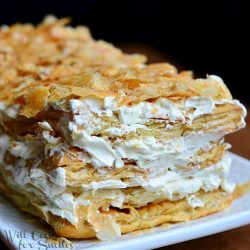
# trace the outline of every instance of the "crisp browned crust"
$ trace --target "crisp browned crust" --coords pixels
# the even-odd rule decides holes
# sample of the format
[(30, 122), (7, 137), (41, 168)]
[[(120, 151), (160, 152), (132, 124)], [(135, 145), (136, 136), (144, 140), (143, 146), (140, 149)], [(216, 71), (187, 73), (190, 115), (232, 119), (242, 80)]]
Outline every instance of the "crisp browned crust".
[(224, 83), (217, 79), (195, 79), (188, 77), (184, 74), (179, 74), (167, 64), (158, 64), (141, 67), (133, 67), (129, 66), (124, 69), (108, 66), (85, 68), (82, 75), (65, 77), (47, 81), (29, 83), (27, 82), (16, 92), (16, 86), (8, 86), (8, 89), (3, 86), (0, 95), (0, 100), (8, 104), (19, 104), (21, 108), (20, 114), (27, 117), (33, 117), (43, 110), (47, 106), (59, 101), (72, 98), (89, 97), (104, 98), (108, 96), (114, 96), (119, 101), (120, 105), (128, 105), (147, 100), (151, 100), (162, 97), (169, 98), (186, 98), (194, 96), (205, 96), (215, 100), (226, 99), (231, 99), (231, 95)]
[(0, 85), (10, 84), (14, 86), (26, 81), (54, 79), (58, 77), (79, 74), (86, 66), (111, 65), (115, 65), (122, 67), (125, 65), (138, 65), (146, 62), (146, 56), (137, 54), (131, 55), (125, 54), (110, 44), (103, 41), (95, 41), (92, 37), (87, 27), (81, 26), (74, 28), (67, 26), (70, 21), (70, 18), (57, 19), (49, 15), (42, 23), (37, 26), (29, 24), (18, 24), (5, 28), (0, 29)]
[(67, 27), (68, 19), (56, 19), (49, 16), (43, 23), (35, 27), (29, 24), (23, 25), (17, 24), (5, 29), (0, 29), (0, 101), (10, 105), (17, 104), (21, 106), (20, 114), (27, 117), (32, 117), (39, 113), (48, 105), (54, 102), (73, 97), (83, 97), (94, 96), (98, 98), (103, 98), (107, 96), (115, 96), (121, 104), (128, 105), (146, 100), (150, 100), (161, 97), (174, 98), (184, 98), (192, 96), (205, 96), (215, 99), (232, 99), (231, 95), (224, 83), (219, 78), (194, 79), (189, 71), (178, 73), (174, 66), (164, 63), (160, 64), (144, 65), (145, 57), (141, 55), (127, 55), (111, 45), (102, 41), (94, 41), (87, 28), (82, 26), (74, 28)]

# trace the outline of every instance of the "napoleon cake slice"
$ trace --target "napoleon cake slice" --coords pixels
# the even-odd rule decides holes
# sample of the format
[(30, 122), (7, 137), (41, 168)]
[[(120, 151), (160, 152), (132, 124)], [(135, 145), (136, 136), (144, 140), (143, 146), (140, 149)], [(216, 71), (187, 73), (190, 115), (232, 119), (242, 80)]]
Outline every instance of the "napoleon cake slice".
[(189, 71), (178, 73), (173, 66), (164, 63), (148, 65), (128, 65), (124, 67), (113, 65), (91, 65), (84, 67), (78, 75), (60, 77), (32, 82), (26, 81), (17, 89), (14, 85), (4, 86), (0, 94), (1, 106), (1, 132), (0, 143), (1, 161), (0, 170), (1, 182), (0, 189), (22, 209), (42, 218), (50, 224), (58, 235), (73, 238), (82, 238), (97, 237), (102, 240), (111, 240), (123, 233), (153, 227), (165, 223), (191, 220), (223, 209), (229, 206), (236, 195), (235, 184), (226, 180), (230, 167), (230, 159), (226, 152), (229, 146), (224, 140), (224, 136), (245, 126), (244, 118), (246, 114), (244, 106), (234, 99), (220, 77), (211, 75), (204, 79), (194, 79)]

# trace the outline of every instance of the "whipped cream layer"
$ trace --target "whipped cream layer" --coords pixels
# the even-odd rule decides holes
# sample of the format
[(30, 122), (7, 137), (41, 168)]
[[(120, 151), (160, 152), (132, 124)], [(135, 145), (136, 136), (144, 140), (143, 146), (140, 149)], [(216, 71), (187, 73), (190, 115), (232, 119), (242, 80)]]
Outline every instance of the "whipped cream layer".
[[(186, 123), (190, 126), (193, 120), (203, 115), (210, 114), (215, 110), (217, 105), (221, 105), (229, 103), (239, 106), (243, 110), (242, 114), (240, 127), (245, 125), (244, 118), (246, 114), (245, 108), (236, 100), (222, 100), (218, 101), (212, 100), (206, 97), (193, 97), (180, 101), (175, 101), (164, 98), (160, 98), (153, 102), (143, 102), (130, 106), (119, 106), (114, 97), (107, 97), (103, 100), (94, 98), (86, 98), (81, 100), (73, 99), (69, 101), (69, 110), (65, 110), (65, 102), (53, 104), (53, 108), (65, 111), (60, 119), (59, 126), (63, 135), (60, 142), (60, 138), (53, 138), (53, 130), (48, 122), (38, 122), (39, 126), (43, 129), (42, 137), (45, 141), (47, 150), (52, 157), (55, 154), (63, 154), (64, 149), (73, 145), (82, 149), (84, 162), (92, 164), (95, 168), (106, 167), (115, 167), (120, 168), (124, 166), (124, 162), (128, 160), (133, 161), (141, 168), (153, 168), (158, 169), (166, 167), (174, 168), (177, 166), (184, 166), (193, 160), (194, 155), (201, 149), (206, 151), (210, 149), (210, 143), (219, 141), (224, 136), (225, 132), (221, 129), (213, 133), (204, 133), (200, 132), (165, 141), (158, 140), (150, 135), (151, 128), (146, 124), (151, 121), (164, 124), (165, 128), (161, 126), (161, 129), (170, 130), (175, 126), (176, 122), (181, 123)], [(132, 132), (140, 134), (140, 130), (147, 131), (148, 136), (137, 136), (137, 139), (129, 139), (122, 137)], [(13, 116), (15, 112), (10, 112), (11, 107), (6, 107), (6, 116)], [(4, 105), (0, 106), (0, 110), (4, 112)]]
[[(2, 176), (5, 178), (7, 183), (11, 183), (13, 187), (15, 187), (26, 194), (29, 192), (39, 198), (43, 203), (42, 208), (45, 213), (50, 212), (68, 220), (75, 225), (77, 218), (75, 213), (77, 207), (81, 205), (86, 206), (99, 199), (100, 203), (106, 199), (115, 207), (122, 207), (123, 204), (129, 203), (138, 206), (142, 206), (154, 201), (167, 199), (172, 200), (178, 200), (198, 191), (201, 189), (207, 192), (212, 191), (220, 187), (229, 192), (233, 190), (233, 186), (227, 183), (225, 179), (229, 171), (230, 165), (230, 159), (226, 157), (216, 164), (205, 169), (181, 170), (169, 170), (162, 175), (146, 179), (141, 177), (132, 178), (128, 181), (110, 180), (99, 182), (93, 182), (87, 185), (80, 185), (82, 195), (76, 197), (72, 194), (67, 183), (65, 169), (60, 167), (52, 171), (46, 172), (38, 167), (42, 160), (38, 157), (33, 161), (33, 165), (28, 167), (27, 161), (33, 158), (35, 153), (39, 155), (39, 150), (33, 150), (26, 145), (23, 147), (6, 135), (0, 136), (0, 156)], [(6, 153), (12, 154), (15, 158), (14, 165), (8, 164), (3, 160)], [(132, 194), (127, 194), (122, 191), (130, 187), (139, 187), (143, 189), (143, 193), (135, 189)]]
[(112, 142), (107, 139), (89, 135), (82, 131), (74, 127), (72, 131), (73, 145), (80, 147), (89, 153), (91, 162), (95, 167), (110, 166), (123, 167), (124, 164), (123, 159), (135, 161), (138, 167), (157, 171), (163, 168), (169, 168), (173, 169), (177, 167), (184, 167), (189, 163), (195, 161), (195, 154), (200, 150), (209, 151), (212, 147), (214, 142), (218, 142), (222, 137), (222, 133), (202, 133), (204, 132), (193, 133), (174, 139), (161, 142), (156, 140), (155, 138), (151, 136), (139, 139), (129, 140), (126, 141), (118, 139)]
[[(123, 135), (132, 132), (136, 132), (140, 129), (150, 129), (146, 124), (152, 120), (166, 124), (165, 129), (171, 130), (175, 123), (186, 123), (191, 125), (193, 120), (205, 114), (211, 114), (217, 106), (226, 103), (232, 103), (241, 107), (245, 116), (245, 109), (238, 101), (232, 100), (215, 101), (202, 97), (193, 97), (179, 103), (162, 98), (152, 102), (144, 102), (131, 106), (118, 106), (113, 96), (102, 100), (91, 98), (80, 100), (70, 100), (70, 111), (66, 110), (60, 120), (63, 137), (54, 137), (54, 130), (47, 121), (39, 122), (40, 131), (37, 140), (29, 141), (17, 141), (5, 134), (0, 135), (0, 160), (2, 176), (6, 181), (25, 195), (39, 197), (41, 207), (45, 214), (49, 212), (66, 219), (73, 224), (77, 223), (76, 209), (80, 206), (87, 206), (91, 204), (106, 201), (112, 206), (120, 208), (125, 204), (132, 204), (139, 207), (155, 201), (160, 201), (165, 199), (174, 200), (182, 199), (201, 190), (208, 192), (221, 188), (228, 192), (233, 192), (234, 185), (226, 182), (225, 179), (230, 167), (230, 160), (224, 158), (214, 165), (202, 170), (198, 167), (192, 171), (185, 173), (185, 167), (194, 160), (196, 153), (201, 150), (208, 151), (213, 147), (213, 143), (219, 143), (224, 135), (221, 131), (206, 133), (202, 132), (194, 133), (188, 133), (180, 137), (169, 140), (158, 140), (152, 136), (124, 140)], [(108, 167), (122, 168), (125, 160), (134, 161), (138, 167), (157, 171), (161, 174), (157, 177), (139, 178), (132, 178), (128, 181), (114, 180), (99, 182), (93, 182), (87, 185), (80, 186), (81, 194), (77, 197), (72, 194), (71, 189), (66, 177), (65, 168), (59, 167), (52, 171), (46, 172), (39, 167), (44, 155), (63, 154), (64, 149), (73, 145), (82, 149), (84, 153), (83, 158), (84, 163), (91, 163), (95, 168)], [(6, 153), (10, 154), (16, 159), (12, 165), (3, 161)], [(108, 134), (117, 136), (111, 140), (110, 136), (99, 136), (96, 132), (105, 130)], [(202, 203), (191, 197), (188, 202), (193, 206), (201, 206)], [(8, 106), (7, 116), (11, 118), (15, 117), (15, 112)], [(32, 167), (26, 163), (32, 159)], [(124, 191), (135, 188), (132, 193)], [(244, 126), (244, 116), (240, 126)], [(61, 109), (59, 103), (57, 108)]]
[[(230, 100), (216, 101), (203, 97), (193, 97), (189, 98), (184, 102), (175, 102), (162, 98), (154, 102), (144, 102), (131, 106), (122, 106), (118, 107), (113, 97), (108, 97), (103, 100), (89, 98), (82, 100), (70, 100), (70, 109), (73, 114), (73, 120), (63, 120), (62, 125), (68, 124), (68, 128), (64, 129), (66, 135), (69, 139), (69, 143), (83, 149), (88, 153), (91, 164), (97, 168), (107, 166), (121, 168), (124, 164), (124, 159), (135, 161), (138, 166), (144, 168), (151, 168), (172, 167), (188, 164), (191, 160), (192, 156), (200, 149), (208, 150), (210, 142), (218, 141), (225, 133), (221, 130), (217, 132), (206, 134), (201, 132), (166, 141), (157, 141), (154, 137), (150, 136), (132, 140), (123, 140), (122, 136), (131, 132), (135, 132), (139, 129), (147, 130), (150, 135), (150, 128), (145, 124), (151, 120), (157, 121), (161, 123), (165, 123), (165, 129), (168, 130), (174, 127), (175, 122), (187, 123), (190, 125), (194, 119), (205, 114), (211, 114), (217, 106), (226, 103), (231, 103), (239, 106), (244, 110), (241, 125), (244, 126), (245, 108), (236, 100)], [(97, 134), (104, 131), (107, 135), (105, 136), (97, 136)], [(111, 141), (110, 136), (115, 136)], [(111, 121), (111, 125), (107, 121)]]
[(75, 197), (66, 185), (65, 176), (65, 171), (62, 167), (48, 173), (38, 168), (36, 163), (29, 171), (25, 164), (25, 160), (21, 159), (17, 161), (14, 165), (8, 165), (1, 161), (1, 169), (2, 175), (6, 182), (26, 195), (30, 197), (34, 196), (39, 197), (41, 209), (47, 214), (48, 212), (66, 219), (73, 224), (77, 224), (77, 218), (76, 211), (78, 206), (87, 206), (93, 204), (105, 205), (105, 201), (112, 206), (120, 208), (125, 204), (130, 204), (137, 207), (144, 206), (151, 202), (166, 200), (178, 200), (187, 197), (191, 194), (195, 193), (201, 189), (207, 192), (221, 188), (227, 192), (232, 192), (234, 189), (234, 183), (228, 183), (225, 179), (230, 171), (230, 158), (226, 157), (217, 163), (205, 169), (192, 171), (188, 173), (178, 172), (169, 172), (159, 177), (143, 180), (140, 178), (136, 178), (132, 181), (142, 189), (136, 189), (130, 193), (122, 191), (131, 185), (125, 182), (119, 181), (111, 181), (107, 182), (93, 183), (87, 187), (82, 185), (82, 192), (79, 196)]
[[(88, 131), (94, 132), (94, 130), (100, 128), (96, 125), (102, 120), (97, 119), (103, 117), (116, 118), (121, 126), (124, 125), (124, 133), (129, 132), (125, 130), (126, 126), (137, 125), (142, 125), (152, 120), (159, 122), (163, 120), (167, 123), (174, 123), (179, 122), (191, 125), (193, 120), (203, 115), (210, 114), (216, 109), (216, 105), (231, 104), (239, 106), (243, 111), (243, 119), (246, 115), (246, 108), (237, 100), (213, 100), (207, 97), (195, 96), (182, 100), (176, 100), (176, 101), (165, 98), (160, 98), (152, 102), (145, 101), (129, 106), (120, 106), (114, 97), (106, 97), (104, 100), (95, 98), (86, 98), (81, 100), (75, 99), (71, 99), (69, 102), (70, 106), (70, 110), (74, 115), (74, 121), (80, 125), (92, 125), (88, 127)], [(60, 108), (60, 104), (57, 104), (57, 108)], [(102, 122), (100, 126), (105, 125)]]
[(153, 191), (165, 193), (167, 199), (171, 200), (178, 199), (185, 197), (187, 194), (191, 193), (194, 188), (197, 191), (202, 188), (205, 191), (210, 191), (214, 189), (218, 189), (222, 179), (226, 178), (227, 174), (228, 174), (231, 162), (230, 158), (224, 157), (223, 159), (214, 165), (203, 169), (198, 168), (186, 171), (174, 171), (168, 170), (163, 174), (157, 177), (151, 177), (147, 178), (139, 177), (133, 177), (126, 181), (118, 180), (106, 180), (98, 182), (94, 181), (89, 184), (84, 184), (80, 186), (84, 190), (114, 189), (119, 189), (131, 187), (142, 187), (146, 190), (153, 192)]

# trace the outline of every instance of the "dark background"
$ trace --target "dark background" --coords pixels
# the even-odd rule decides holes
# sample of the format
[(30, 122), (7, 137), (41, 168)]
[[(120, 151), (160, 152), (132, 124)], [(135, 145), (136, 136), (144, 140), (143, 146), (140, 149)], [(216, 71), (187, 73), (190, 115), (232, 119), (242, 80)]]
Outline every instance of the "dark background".
[(0, 24), (10, 24), (16, 22), (30, 22), (37, 23), (42, 20), (45, 15), (51, 13), (59, 17), (72, 16), (72, 25), (84, 24), (90, 27), (95, 39), (101, 38), (116, 45), (137, 44), (145, 44), (158, 50), (164, 55), (183, 69), (191, 69), (199, 76), (203, 77), (207, 74), (217, 74), (223, 78), (235, 97), (249, 103), (248, 85), (250, 84), (249, 62), (250, 28), (250, 10), (248, 6), (248, 1), (174, 1), (123, 0), (109, 1), (92, 0), (82, 1), (78, 0), (58, 1), (11, 0), (5, 1), (0, 0)]

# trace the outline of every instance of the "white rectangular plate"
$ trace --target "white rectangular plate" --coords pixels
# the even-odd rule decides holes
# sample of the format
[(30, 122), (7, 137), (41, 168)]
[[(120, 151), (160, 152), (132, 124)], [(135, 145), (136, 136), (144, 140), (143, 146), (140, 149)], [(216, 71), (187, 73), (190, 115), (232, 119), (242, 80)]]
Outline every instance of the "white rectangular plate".
[[(13, 249), (23, 249), (27, 250), (32, 249), (44, 250), (49, 249), (74, 249), (78, 250), (83, 249), (101, 249), (103, 250), (122, 249), (126, 250), (130, 248), (134, 250), (139, 249), (151, 249), (185, 241), (213, 234), (227, 230), (245, 225), (250, 223), (250, 192), (248, 194), (236, 200), (231, 207), (221, 212), (196, 220), (184, 223), (179, 223), (169, 227), (160, 227), (137, 234), (133, 233), (125, 235), (113, 242), (100, 242), (96, 240), (90, 240), (72, 241), (70, 242), (63, 238), (59, 238), (56, 240), (51, 240), (52, 233), (50, 229), (39, 223), (32, 223), (27, 215), (21, 212), (0, 196), (0, 237), (7, 245)], [(232, 167), (230, 179), (238, 183), (242, 183), (250, 181), (250, 161), (231, 153), (232, 161)]]

